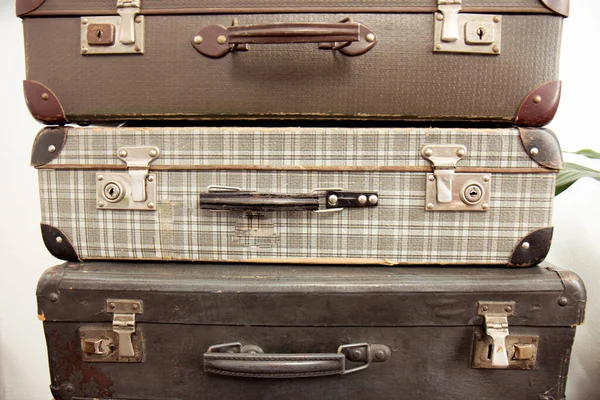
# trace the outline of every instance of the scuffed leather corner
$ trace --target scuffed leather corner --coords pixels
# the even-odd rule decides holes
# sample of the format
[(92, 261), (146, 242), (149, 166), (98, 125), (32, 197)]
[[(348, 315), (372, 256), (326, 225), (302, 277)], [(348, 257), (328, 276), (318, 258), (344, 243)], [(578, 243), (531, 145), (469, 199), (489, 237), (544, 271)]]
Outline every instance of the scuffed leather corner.
[(58, 125), (63, 125), (69, 122), (66, 117), (62, 105), (57, 97), (48, 87), (37, 81), (25, 80), (23, 82), (23, 86), (26, 103), (30, 112), (35, 119), (42, 123), (49, 125), (55, 124)]
[(527, 95), (521, 104), (518, 110), (514, 121), (517, 125), (522, 126), (541, 127), (546, 125), (552, 121), (557, 111), (560, 100), (561, 90), (561, 81), (551, 81), (537, 87)]
[(563, 168), (564, 164), (561, 150), (559, 142), (554, 132), (548, 129), (540, 128), (531, 128), (519, 127), (518, 129), (523, 146), (528, 155), (536, 162), (540, 165), (546, 168), (558, 170)]
[(17, 17), (22, 17), (40, 7), (46, 0), (16, 0), (16, 6), (15, 8)]
[(515, 267), (528, 267), (536, 265), (543, 261), (549, 252), (553, 234), (553, 226), (536, 230), (524, 237), (518, 244), (513, 252), (511, 259), (508, 265)]
[(61, 231), (58, 228), (42, 223), (41, 226), (42, 237), (45, 245), (49, 252), (55, 257), (67, 261), (75, 262), (80, 261), (77, 253), (68, 237)]
[(32, 146), (31, 163), (32, 166), (36, 167), (44, 165), (50, 162), (59, 155), (66, 141), (67, 135), (67, 128), (63, 127), (48, 127), (42, 129), (37, 135)]
[(569, 16), (570, 4), (570, 0), (540, 0), (547, 8), (565, 17)]

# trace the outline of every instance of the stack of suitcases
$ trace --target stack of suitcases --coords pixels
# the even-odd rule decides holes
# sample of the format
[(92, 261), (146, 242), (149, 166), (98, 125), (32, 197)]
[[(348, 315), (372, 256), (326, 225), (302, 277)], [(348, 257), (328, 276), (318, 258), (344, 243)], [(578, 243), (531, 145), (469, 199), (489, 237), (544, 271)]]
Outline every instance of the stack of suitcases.
[(48, 269), (40, 279), (36, 297), (47, 340), (53, 397), (58, 400), (109, 398), (122, 399), (563, 399), (575, 327), (584, 321), (586, 290), (578, 275), (542, 262), (550, 248), (555, 177), (563, 162), (556, 135), (542, 127), (552, 120), (558, 106), (561, 86), (558, 76), (560, 34), (569, 0), (170, 0), (17, 0), (17, 14), (23, 18), (27, 65), (24, 93), (32, 116), (47, 125), (34, 140), (31, 162), (39, 172), (43, 241), (50, 252), (67, 263)]

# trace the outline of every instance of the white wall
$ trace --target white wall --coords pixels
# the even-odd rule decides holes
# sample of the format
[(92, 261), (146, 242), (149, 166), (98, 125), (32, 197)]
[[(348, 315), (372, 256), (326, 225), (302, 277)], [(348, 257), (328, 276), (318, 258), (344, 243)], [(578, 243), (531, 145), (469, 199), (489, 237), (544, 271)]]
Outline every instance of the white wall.
[[(36, 318), (35, 287), (42, 270), (60, 262), (48, 254), (41, 240), (39, 229), (40, 216), (36, 173), (29, 165), (30, 149), (34, 135), (41, 128), (30, 116), (24, 103), (20, 82), (25, 77), (22, 35), (20, 20), (14, 17), (14, 1), (0, 0), (0, 38), (2, 45), (2, 60), (0, 64), (0, 119), (4, 127), (0, 141), (0, 250), (2, 270), (0, 287), (0, 399), (50, 399), (49, 377), (42, 325)], [(585, 179), (557, 197), (555, 215), (555, 239), (548, 259), (558, 265), (578, 272), (586, 282), (588, 293), (587, 323), (578, 329), (567, 392), (569, 400), (600, 399), (600, 293), (599, 272), (595, 267), (600, 257), (600, 182)], [(571, 6), (571, 17), (565, 21), (562, 50), (561, 75), (563, 82), (562, 99), (558, 114), (550, 126), (559, 136), (564, 150), (572, 151), (587, 147), (600, 151), (600, 130), (596, 117), (600, 115), (600, 96), (598, 43), (600, 39), (600, 0), (573, 0)], [(587, 163), (600, 170), (600, 161)], [(570, 156), (566, 159), (587, 162), (581, 158)]]

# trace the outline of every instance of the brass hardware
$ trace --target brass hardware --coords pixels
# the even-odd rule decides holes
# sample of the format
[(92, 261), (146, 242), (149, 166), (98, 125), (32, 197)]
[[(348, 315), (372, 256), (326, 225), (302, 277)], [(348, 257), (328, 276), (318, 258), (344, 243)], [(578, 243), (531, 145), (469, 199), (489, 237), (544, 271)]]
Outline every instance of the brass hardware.
[(118, 16), (81, 17), (81, 32), (80, 36), (81, 54), (91, 55), (106, 54), (141, 54), (144, 50), (144, 31), (145, 29), (144, 18), (140, 13), (141, 0), (117, 0), (116, 8)]
[(434, 20), (434, 52), (469, 53), (495, 55), (500, 54), (501, 44), (501, 17), (484, 14), (470, 14), (460, 13), (462, 6), (462, 0), (437, 0), (438, 12), (435, 13)]
[(518, 343), (514, 345), (514, 354), (512, 358), (512, 359), (519, 360), (530, 360), (533, 358), (535, 351), (535, 346), (531, 344), (524, 344)]
[(119, 158), (127, 164), (127, 172), (96, 174), (96, 198), (97, 208), (108, 209), (143, 210), (152, 210), (156, 201), (156, 176), (149, 174), (148, 167), (159, 155), (159, 148), (152, 146), (135, 146), (120, 148), (117, 153)]
[(505, 369), (532, 370), (536, 368), (539, 336), (506, 336), (505, 341), (506, 364), (498, 365), (493, 365), (493, 358), (495, 349), (493, 339), (489, 336), (484, 334), (480, 331), (476, 331), (474, 335), (474, 344), (473, 351), (472, 368), (483, 369)]

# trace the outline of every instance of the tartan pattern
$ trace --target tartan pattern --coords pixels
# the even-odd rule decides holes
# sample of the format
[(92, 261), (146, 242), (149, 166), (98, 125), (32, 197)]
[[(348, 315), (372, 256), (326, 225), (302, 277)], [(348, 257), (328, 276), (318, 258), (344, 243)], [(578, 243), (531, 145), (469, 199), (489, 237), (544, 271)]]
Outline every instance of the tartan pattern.
[[(206, 261), (301, 258), (367, 258), (392, 263), (506, 264), (519, 241), (532, 231), (551, 225), (551, 219), (555, 174), (492, 174), (491, 210), (487, 212), (428, 212), (424, 211), (425, 173), (391, 172), (253, 171), (157, 171), (157, 211), (133, 211), (97, 210), (95, 202), (95, 175), (98, 170), (39, 170), (39, 175), (43, 223), (57, 227), (68, 236), (82, 259), (106, 258), (184, 260)], [(212, 212), (198, 208), (198, 195), (210, 184), (238, 186), (244, 189), (278, 193), (308, 192), (311, 188), (340, 186), (348, 190), (374, 190), (379, 192), (380, 202), (378, 207), (366, 209), (347, 209), (337, 213), (277, 212), (249, 216), (241, 213)]]
[(117, 157), (118, 148), (124, 146), (154, 145), (159, 147), (161, 154), (151, 165), (215, 165), (224, 164), (314, 166), (430, 166), (429, 162), (421, 157), (420, 151), (424, 145), (453, 143), (467, 145), (467, 156), (457, 164), (461, 167), (517, 168), (530, 168), (539, 166), (524, 152), (517, 128), (492, 129), (392, 128), (200, 128), (69, 128), (66, 143), (60, 155), (49, 164), (77, 164), (124, 165)]

